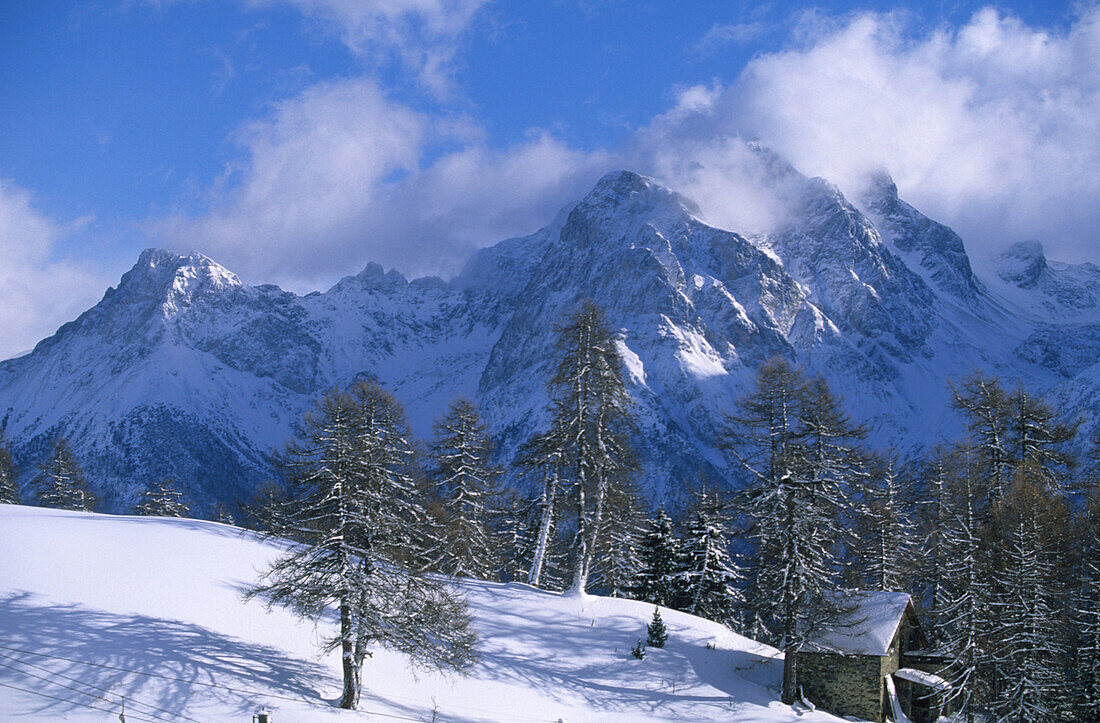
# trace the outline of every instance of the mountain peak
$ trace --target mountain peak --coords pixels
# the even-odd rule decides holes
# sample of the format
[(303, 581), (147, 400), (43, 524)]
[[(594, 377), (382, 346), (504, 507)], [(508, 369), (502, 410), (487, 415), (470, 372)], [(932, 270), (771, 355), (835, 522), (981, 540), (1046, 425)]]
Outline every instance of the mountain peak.
[(899, 195), (897, 185), (889, 173), (884, 170), (881, 170), (871, 175), (868, 185), (866, 195), (870, 199), (897, 199)]
[(618, 170), (607, 173), (599, 179), (590, 195), (611, 195), (623, 197), (628, 197), (635, 193), (642, 192), (647, 188), (657, 184), (652, 179), (628, 170)]
[(201, 253), (178, 254), (165, 249), (151, 248), (142, 252), (137, 262), (122, 278), (114, 296), (132, 299), (154, 299), (174, 309), (180, 305), (189, 303), (197, 296), (220, 291), (224, 289), (243, 285), (237, 276)]
[(1047, 262), (1042, 244), (1037, 241), (1024, 241), (1012, 245), (996, 259), (997, 274), (1000, 278), (1021, 288), (1030, 288), (1034, 285), (1047, 267)]
[(241, 283), (237, 276), (213, 260), (201, 253), (194, 251), (185, 254), (181, 254), (162, 248), (147, 248), (140, 255), (131, 272), (158, 275), (167, 271), (176, 272), (187, 269), (193, 270), (195, 274), (216, 277), (231, 285), (237, 285)]
[(605, 174), (576, 207), (587, 212), (625, 212), (633, 214), (657, 210), (694, 216), (701, 215), (698, 206), (691, 200), (663, 186), (653, 179), (631, 171), (620, 170)]

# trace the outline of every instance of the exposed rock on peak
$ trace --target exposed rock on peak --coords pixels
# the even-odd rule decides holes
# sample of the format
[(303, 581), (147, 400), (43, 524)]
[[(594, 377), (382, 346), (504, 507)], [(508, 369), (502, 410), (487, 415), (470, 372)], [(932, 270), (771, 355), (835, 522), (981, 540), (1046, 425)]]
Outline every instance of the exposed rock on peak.
[(1033, 288), (1048, 266), (1042, 245), (1037, 241), (1026, 241), (1014, 244), (997, 258), (997, 272), (1000, 278), (1022, 288)]
[(699, 216), (698, 206), (692, 201), (661, 185), (651, 178), (629, 171), (616, 171), (604, 175), (595, 186), (577, 205), (575, 210), (589, 214), (600, 213), (633, 214), (659, 212), (692, 216)]
[[(1060, 357), (1049, 353), (1067, 340), (1065, 325), (1043, 327), (993, 324), (959, 237), (902, 202), (889, 176), (878, 177), (858, 209), (828, 180), (806, 178), (773, 152), (756, 146), (765, 168), (758, 179), (791, 207), (787, 229), (751, 238), (701, 222), (695, 204), (651, 179), (628, 171), (610, 173), (541, 231), (479, 250), (455, 280), (410, 279), (373, 263), (327, 290), (301, 297), (272, 286), (251, 287), (203, 255), (148, 249), (102, 301), (22, 358), (0, 363), (0, 416), (24, 469), (32, 469), (54, 434), (70, 434), (98, 489), (115, 509), (125, 509), (144, 482), (171, 474), (189, 487), (201, 510), (220, 500), (247, 499), (250, 488), (271, 473), (269, 453), (293, 435), (295, 423), (321, 390), (365, 377), (379, 379), (407, 405), (414, 430), (423, 437), (448, 400), (459, 394), (476, 399), (505, 458), (544, 424), (546, 382), (556, 355), (554, 329), (581, 298), (601, 305), (618, 336), (643, 431), (636, 440), (644, 470), (641, 482), (651, 502), (675, 506), (685, 483), (703, 474), (731, 478), (717, 444), (724, 416), (750, 386), (755, 368), (780, 354), (823, 376), (876, 432), (876, 443), (899, 440), (916, 447), (941, 433), (947, 378), (959, 378), (978, 366), (1021, 377), (1044, 365), (1060, 378), (1088, 373), (1089, 353)], [(1001, 266), (1033, 291), (995, 282), (1001, 308), (1015, 314), (1016, 296), (1055, 305), (1061, 318), (1079, 324), (1074, 349), (1099, 349), (1095, 328), (1079, 325), (1080, 313), (1100, 296), (1100, 268), (1046, 262), (1039, 248), (1016, 247)], [(971, 304), (940, 304), (948, 293)]]
[(872, 177), (861, 200), (882, 236), (902, 255), (913, 257), (915, 269), (933, 288), (972, 305), (982, 293), (983, 287), (974, 274), (961, 238), (949, 228), (930, 219), (899, 198), (897, 186), (887, 173), (881, 172)]

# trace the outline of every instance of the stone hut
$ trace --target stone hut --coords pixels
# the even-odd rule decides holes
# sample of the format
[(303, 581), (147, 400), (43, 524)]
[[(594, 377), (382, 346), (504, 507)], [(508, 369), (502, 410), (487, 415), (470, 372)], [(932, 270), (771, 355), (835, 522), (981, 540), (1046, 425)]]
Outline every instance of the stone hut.
[(845, 611), (840, 620), (807, 632), (805, 641), (796, 655), (796, 680), (805, 701), (839, 716), (852, 716), (864, 720), (882, 723), (888, 720), (927, 723), (937, 720), (949, 691), (946, 682), (937, 674), (943, 671), (945, 660), (928, 650), (909, 594), (889, 592), (850, 591), (843, 594)]

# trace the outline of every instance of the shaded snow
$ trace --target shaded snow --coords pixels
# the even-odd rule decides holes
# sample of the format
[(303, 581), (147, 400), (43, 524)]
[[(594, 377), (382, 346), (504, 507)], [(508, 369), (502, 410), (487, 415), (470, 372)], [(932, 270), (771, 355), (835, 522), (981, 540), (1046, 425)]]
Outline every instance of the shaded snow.
[[(267, 613), (259, 602), (242, 603), (240, 593), (278, 553), (278, 547), (228, 526), (201, 521), (100, 515), (0, 505), (0, 646), (0, 653), (47, 668), (51, 675), (1, 657), (23, 673), (0, 667), (0, 683), (104, 707), (115, 717), (119, 707), (59, 687), (59, 674), (107, 689), (106, 698), (127, 695), (127, 720), (138, 720), (145, 703), (201, 721), (247, 720), (263, 704), (279, 723), (371, 719), (370, 712), (428, 722), (436, 705), (439, 721), (753, 721), (837, 721), (826, 713), (798, 714), (776, 700), (783, 665), (774, 650), (732, 633), (721, 625), (670, 610), (661, 611), (670, 633), (669, 645), (638, 662), (628, 655), (652, 614), (653, 606), (628, 600), (554, 594), (519, 584), (462, 581), (481, 640), (482, 660), (464, 677), (411, 672), (400, 654), (377, 650), (365, 665), (362, 713), (345, 712), (330, 707), (340, 690), (338, 657), (317, 655), (316, 640), (331, 631), (331, 619), (316, 628), (279, 608)], [(0, 709), (5, 720), (105, 720), (105, 713), (0, 687)], [(122, 668), (128, 672), (12, 652), (10, 648)], [(28, 671), (44, 675), (49, 681), (27, 676)]]

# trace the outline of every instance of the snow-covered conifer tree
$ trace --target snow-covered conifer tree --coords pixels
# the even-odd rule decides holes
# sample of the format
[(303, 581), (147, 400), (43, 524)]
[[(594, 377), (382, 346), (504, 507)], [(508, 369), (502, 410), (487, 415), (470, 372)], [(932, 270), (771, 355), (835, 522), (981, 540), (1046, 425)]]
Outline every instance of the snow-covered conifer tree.
[(1068, 509), (1048, 488), (1040, 470), (1027, 464), (1018, 469), (1008, 493), (993, 512), (999, 528), (1007, 532), (1001, 557), (1002, 568), (996, 571), (1005, 592), (994, 600), (991, 647), (997, 676), (996, 694), (989, 706), (997, 723), (1017, 723), (1059, 720), (1066, 700), (1067, 668), (1064, 633), (1067, 621), (1062, 614), (1063, 591), (1057, 561), (1063, 558), (1060, 539), (1068, 524)]
[(1074, 707), (1079, 721), (1100, 721), (1100, 544), (1095, 529), (1091, 529), (1086, 540), (1081, 572), (1074, 602), (1073, 617), (1076, 631), (1072, 670), (1074, 686)]
[(562, 351), (550, 383), (551, 429), (534, 440), (530, 447), (535, 464), (545, 470), (544, 515), (532, 570), (532, 581), (538, 579), (549, 538), (549, 529), (558, 496), (568, 496), (562, 508), (572, 516), (573, 532), (570, 590), (583, 593), (587, 588), (594, 557), (599, 545), (609, 487), (628, 481), (638, 465), (626, 438), (633, 424), (630, 410), (631, 402), (624, 383), (622, 362), (615, 339), (607, 325), (603, 311), (592, 302), (584, 302), (558, 330), (557, 347)]
[(167, 479), (150, 484), (141, 494), (139, 503), (134, 507), (133, 514), (148, 516), (177, 517), (181, 518), (189, 516), (189, 507), (185, 501), (183, 493), (178, 487), (175, 480)]
[(531, 567), (540, 521), (540, 510), (537, 499), (530, 499), (513, 489), (505, 488), (500, 493), (495, 503), (493, 514), (493, 525), (496, 548), (500, 551), (499, 571), (502, 581), (520, 581), (529, 582)]
[(234, 516), (224, 502), (218, 502), (215, 507), (213, 517), (214, 521), (224, 524), (231, 525), (235, 525), (237, 524)]
[(1011, 414), (1008, 396), (999, 379), (977, 372), (966, 378), (958, 387), (952, 385), (953, 405), (962, 415), (968, 431), (970, 441), (976, 453), (980, 472), (977, 480), (989, 486), (993, 502), (999, 500), (1006, 491), (1010, 476), (1010, 430)]
[(550, 554), (554, 533), (560, 518), (562, 501), (561, 482), (562, 459), (564, 443), (555, 437), (556, 428), (548, 432), (535, 435), (522, 446), (517, 457), (517, 465), (519, 469), (540, 479), (538, 499), (531, 501), (532, 510), (537, 512), (538, 519), (530, 545), (530, 559), (526, 582), (536, 587), (541, 586)]
[(679, 560), (679, 545), (674, 533), (673, 522), (663, 509), (659, 509), (653, 518), (647, 522), (646, 528), (639, 550), (640, 567), (631, 588), (631, 596), (636, 599), (653, 603), (657, 605), (672, 606), (676, 601), (676, 582), (675, 577)]
[(16, 481), (17, 473), (13, 460), (10, 445), (2, 429), (0, 432), (0, 503), (17, 504), (21, 501), (19, 491)]
[(280, 526), (301, 541), (278, 558), (248, 596), (260, 596), (270, 604), (286, 604), (304, 616), (319, 617), (327, 607), (337, 609), (339, 632), (324, 642), (326, 649), (341, 649), (344, 689), (339, 706), (353, 709), (358, 703), (361, 686), (360, 670), (371, 643), (393, 648), (428, 666), (461, 669), (474, 660), (476, 639), (465, 604), (438, 579), (420, 574), (418, 566), (425, 560), (424, 513), (417, 498), (416, 459), (403, 409), (395, 399), (373, 382), (361, 382), (348, 391), (332, 390), (322, 397), (315, 412), (306, 415), (299, 437), (282, 458), (290, 489), (288, 502), (282, 506)]
[(476, 408), (465, 398), (452, 401), (446, 414), (435, 426), (435, 439), (429, 452), (432, 463), (431, 478), (435, 496), (441, 501), (440, 544), (436, 555), (440, 560), (442, 570), (449, 574), (488, 580), (497, 568), (497, 551), (491, 525), (491, 506), (497, 494), (497, 482), (501, 471), (491, 462), (492, 446)]
[(731, 626), (745, 603), (741, 585), (744, 575), (730, 554), (727, 533), (729, 522), (724, 505), (716, 493), (709, 493), (705, 490), (698, 493), (680, 543), (679, 565), (674, 576), (676, 609)]
[(605, 529), (601, 536), (601, 543), (595, 563), (595, 570), (600, 588), (604, 593), (612, 597), (631, 596), (634, 582), (641, 567), (640, 550), (644, 520), (635, 491), (625, 486), (613, 486), (608, 489), (607, 512), (604, 518)]
[(1029, 469), (1029, 474), (1036, 476), (1044, 484), (1055, 486), (1064, 484), (1076, 463), (1076, 457), (1068, 448), (1083, 421), (1079, 419), (1071, 423), (1059, 419), (1053, 408), (1041, 397), (1031, 394), (1022, 386), (1018, 386), (1007, 399), (1009, 419), (1009, 450), (1011, 462), (1016, 469), (1025, 464)]
[(836, 587), (837, 548), (844, 533), (840, 519), (847, 506), (844, 484), (854, 474), (862, 474), (858, 466), (863, 457), (856, 445), (865, 432), (842, 412), (839, 402), (821, 379), (807, 382), (801, 371), (779, 357), (759, 368), (754, 391), (742, 400), (725, 433), (724, 446), (750, 475), (744, 511), (753, 523), (750, 532), (756, 547), (750, 571), (753, 580), (752, 605), (785, 653), (783, 701), (791, 704), (797, 697), (796, 651), (801, 639), (814, 625), (822, 625), (842, 613), (837, 597), (826, 593)]
[(968, 723), (973, 723), (985, 700), (988, 688), (989, 634), (992, 619), (989, 559), (982, 537), (984, 531), (980, 512), (986, 505), (985, 498), (991, 491), (976, 479), (987, 470), (988, 460), (981, 460), (969, 446), (963, 445), (951, 452), (949, 467), (951, 474), (948, 480), (941, 540), (943, 584), (935, 615), (938, 625), (939, 647), (953, 657), (947, 673), (960, 711)]
[(940, 643), (940, 624), (939, 616), (943, 601), (943, 592), (945, 581), (944, 567), (948, 554), (944, 538), (944, 531), (947, 525), (949, 467), (951, 463), (951, 454), (944, 446), (935, 445), (921, 466), (921, 495), (917, 502), (920, 535), (919, 552), (918, 579), (925, 605), (926, 634), (934, 647)]
[(54, 443), (50, 456), (39, 465), (39, 473), (34, 482), (37, 492), (37, 498), (40, 505), (64, 510), (93, 511), (99, 500), (90, 490), (83, 471), (76, 459), (67, 440), (59, 437)]
[(895, 459), (881, 459), (874, 464), (871, 473), (861, 488), (861, 505), (855, 550), (855, 557), (864, 589), (890, 591), (909, 591), (913, 586), (917, 544), (917, 533), (911, 507), (903, 491), (908, 487), (899, 483)]

